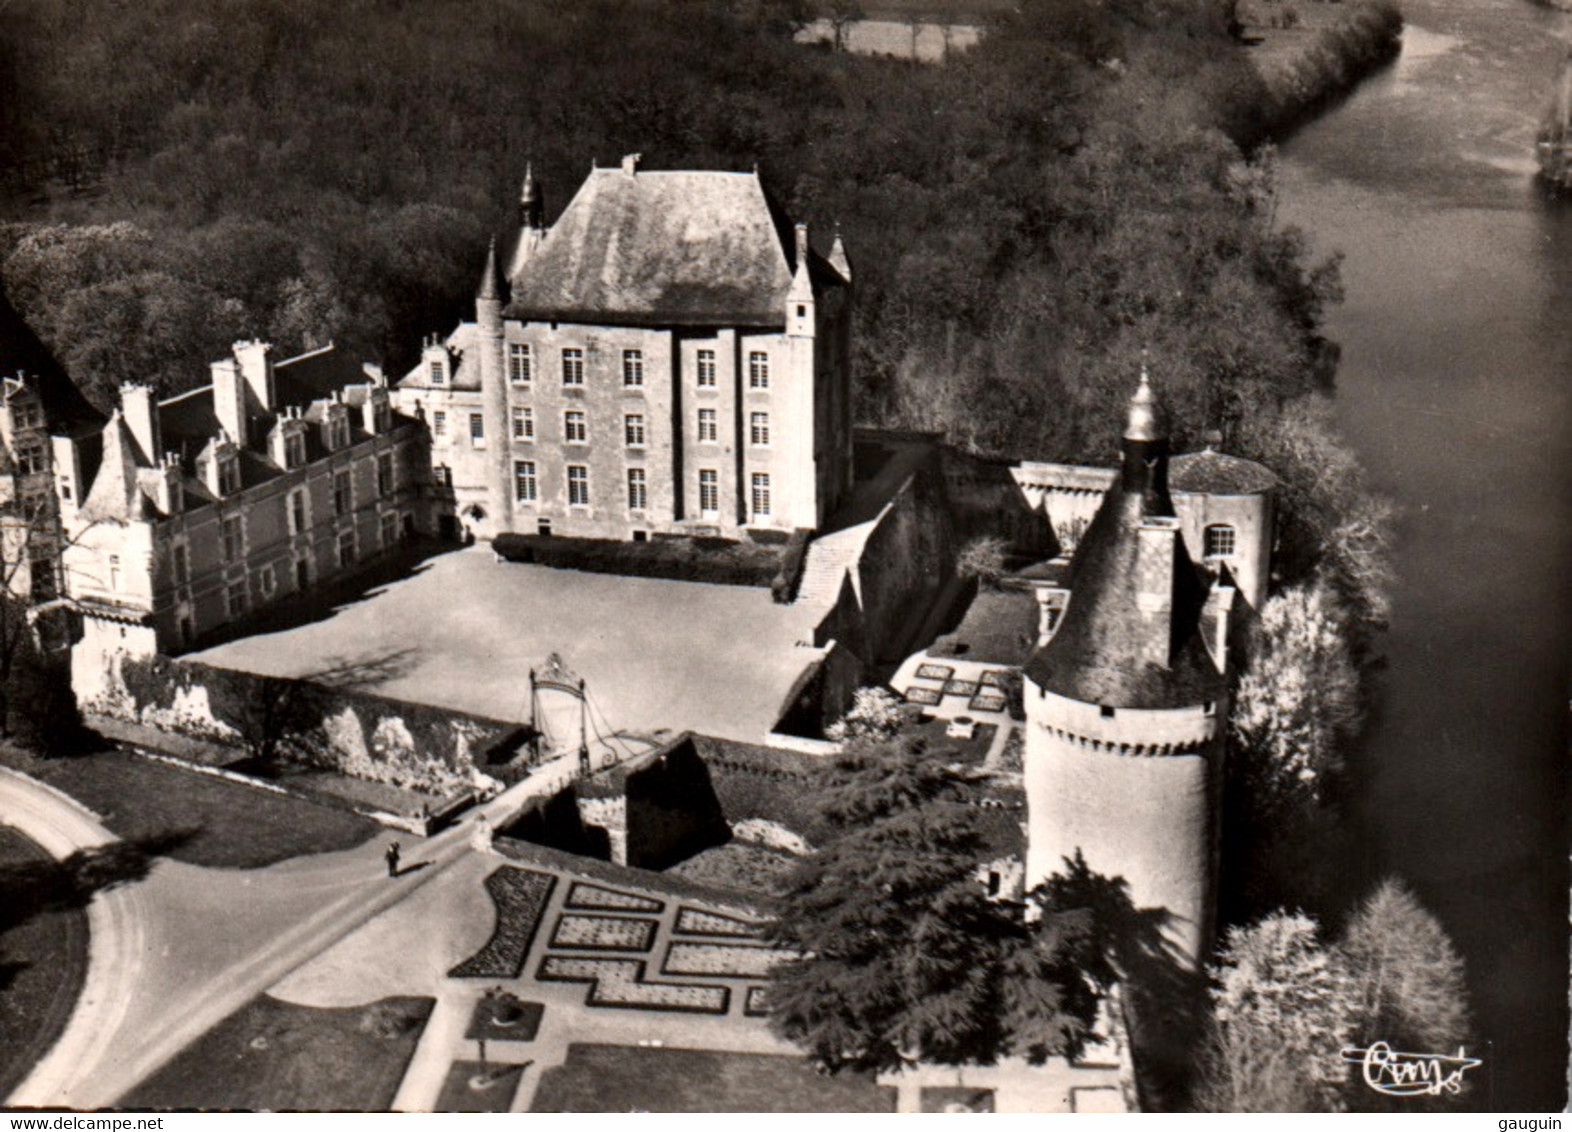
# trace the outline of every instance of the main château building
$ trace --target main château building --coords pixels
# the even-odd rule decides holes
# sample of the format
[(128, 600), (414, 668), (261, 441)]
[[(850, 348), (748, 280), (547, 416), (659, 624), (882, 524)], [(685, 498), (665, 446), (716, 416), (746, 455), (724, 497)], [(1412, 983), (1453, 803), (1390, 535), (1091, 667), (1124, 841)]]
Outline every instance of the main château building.
[(817, 529), (847, 494), (853, 477), (849, 375), (850, 270), (838, 237), (826, 257), (811, 249), (806, 225), (789, 223), (755, 173), (641, 171), (633, 156), (616, 169), (595, 169), (549, 228), (534, 178), (524, 180), (517, 237), (489, 255), (476, 302), (476, 320), (426, 344), (420, 363), (396, 385), (396, 405), (428, 423), (437, 480), (450, 491), (453, 511), (466, 530), (485, 538), (504, 532), (635, 539), (670, 533), (741, 537), (751, 530)]

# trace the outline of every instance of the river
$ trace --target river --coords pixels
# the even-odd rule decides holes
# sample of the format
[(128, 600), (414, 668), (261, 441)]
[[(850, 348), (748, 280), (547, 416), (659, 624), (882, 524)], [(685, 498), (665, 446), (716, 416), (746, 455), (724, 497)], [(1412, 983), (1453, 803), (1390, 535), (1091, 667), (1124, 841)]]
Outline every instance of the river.
[(1401, 58), (1283, 145), (1281, 219), (1310, 231), (1317, 253), (1343, 251), (1346, 300), (1330, 319), (1330, 335), (1343, 345), (1338, 400), (1342, 425), (1381, 489), (1399, 504), (1395, 602), (1380, 703), (1355, 762), (1363, 859), (1351, 871), (1364, 886), (1390, 872), (1407, 879), (1465, 953), (1482, 1057), (1475, 1103), (1503, 1110), (1561, 1109), (1566, 1101), (1568, 932), (1567, 806), (1569, 585), (1572, 570), (1572, 203), (1548, 203), (1533, 183), (1532, 145), (1572, 17), (1518, 0), (1403, 0), (1407, 24)]

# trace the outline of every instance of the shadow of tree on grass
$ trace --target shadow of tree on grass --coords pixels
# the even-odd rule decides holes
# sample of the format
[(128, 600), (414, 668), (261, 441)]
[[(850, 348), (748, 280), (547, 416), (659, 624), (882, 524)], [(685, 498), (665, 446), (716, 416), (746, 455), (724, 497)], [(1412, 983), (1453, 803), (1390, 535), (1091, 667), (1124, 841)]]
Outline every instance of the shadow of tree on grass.
[[(63, 860), (26, 860), (0, 864), (0, 936), (41, 914), (86, 907), (95, 895), (146, 878), (155, 860), (181, 847), (201, 831), (191, 828), (77, 851)], [(5, 977), (5, 969), (0, 966), (0, 979)]]

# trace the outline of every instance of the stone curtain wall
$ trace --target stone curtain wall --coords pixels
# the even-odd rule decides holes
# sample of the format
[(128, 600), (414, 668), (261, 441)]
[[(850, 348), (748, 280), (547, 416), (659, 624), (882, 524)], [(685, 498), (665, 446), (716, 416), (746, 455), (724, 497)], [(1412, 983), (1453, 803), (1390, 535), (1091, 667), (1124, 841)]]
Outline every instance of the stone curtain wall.
[(515, 724), (303, 681), (258, 675), (157, 656), (149, 660), (124, 659), (116, 680), (108, 683), (81, 709), (174, 734), (230, 746), (256, 759), (302, 764), (439, 795), (491, 783), (482, 770), (492, 749), (519, 741), (520, 728)]

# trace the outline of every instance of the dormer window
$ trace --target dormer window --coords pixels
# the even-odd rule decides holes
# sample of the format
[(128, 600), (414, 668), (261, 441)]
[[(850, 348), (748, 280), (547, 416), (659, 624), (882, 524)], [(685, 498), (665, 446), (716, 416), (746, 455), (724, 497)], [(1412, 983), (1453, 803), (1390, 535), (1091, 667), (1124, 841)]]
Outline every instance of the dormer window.
[(349, 422), (346, 414), (337, 413), (330, 416), (328, 424), (329, 447), (335, 451), (348, 446), (350, 437)]
[(442, 359), (434, 359), (429, 363), (430, 384), (434, 386), (441, 386), (445, 384), (445, 365)]
[(238, 457), (231, 455), (218, 457), (219, 488), (220, 494), (227, 495), (241, 491), (241, 471)]
[(306, 463), (306, 447), (305, 436), (297, 431), (285, 435), (285, 467), (290, 468), (300, 467)]
[(1234, 526), (1223, 524), (1215, 524), (1206, 528), (1204, 534), (1204, 557), (1209, 560), (1232, 558), (1236, 552), (1236, 532)]

